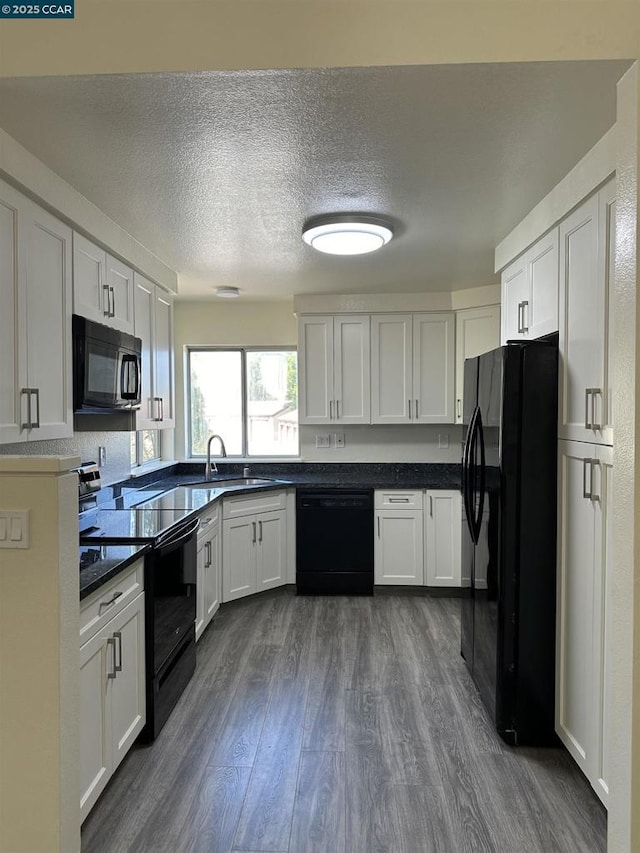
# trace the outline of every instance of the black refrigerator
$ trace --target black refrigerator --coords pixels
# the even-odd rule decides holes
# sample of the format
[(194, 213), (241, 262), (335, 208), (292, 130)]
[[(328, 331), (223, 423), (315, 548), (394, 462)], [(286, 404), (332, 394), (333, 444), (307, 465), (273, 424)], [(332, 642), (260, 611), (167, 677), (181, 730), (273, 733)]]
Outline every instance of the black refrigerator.
[(557, 335), (544, 340), (512, 343), (465, 362), (464, 383), (462, 485), (462, 549), (461, 652), (500, 735), (508, 744), (549, 745), (557, 743), (554, 728), (555, 663), (557, 409), (558, 354)]

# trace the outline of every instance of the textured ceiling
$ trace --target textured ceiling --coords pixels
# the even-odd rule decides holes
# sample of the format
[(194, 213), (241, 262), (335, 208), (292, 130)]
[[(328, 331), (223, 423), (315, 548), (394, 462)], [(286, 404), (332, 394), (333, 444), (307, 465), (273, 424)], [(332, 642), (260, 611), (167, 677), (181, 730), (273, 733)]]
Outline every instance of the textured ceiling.
[[(615, 122), (615, 85), (628, 62), (553, 63), (401, 67), (9, 79), (0, 83), (0, 126), (178, 272), (181, 295), (210, 295), (216, 286), (236, 285), (247, 298), (282, 298), (298, 293), (336, 293), (441, 291), (493, 282), (493, 248)], [(396, 238), (379, 253), (351, 258), (323, 256), (301, 242), (302, 223), (311, 216), (336, 210), (385, 214), (396, 223)]]

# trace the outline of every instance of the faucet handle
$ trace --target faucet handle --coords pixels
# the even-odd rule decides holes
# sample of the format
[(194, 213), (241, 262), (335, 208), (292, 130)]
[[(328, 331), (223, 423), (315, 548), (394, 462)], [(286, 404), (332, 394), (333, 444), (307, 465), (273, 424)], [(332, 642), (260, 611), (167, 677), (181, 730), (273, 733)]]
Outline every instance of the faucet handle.
[(250, 473), (250, 470), (249, 466), (245, 466), (244, 468), (243, 466), (243, 477), (248, 477)]

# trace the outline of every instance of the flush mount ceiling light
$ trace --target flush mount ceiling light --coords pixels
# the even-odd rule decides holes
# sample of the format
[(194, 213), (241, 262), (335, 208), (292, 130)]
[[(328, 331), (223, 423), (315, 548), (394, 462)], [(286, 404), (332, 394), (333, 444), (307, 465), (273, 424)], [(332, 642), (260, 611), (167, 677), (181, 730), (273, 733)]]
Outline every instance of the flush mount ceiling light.
[(234, 287), (218, 287), (216, 290), (216, 296), (223, 298), (236, 298), (240, 296), (240, 292), (238, 288)]
[(304, 242), (321, 252), (338, 255), (357, 255), (371, 252), (380, 248), (391, 240), (393, 233), (390, 223), (379, 217), (353, 214), (337, 214), (314, 217), (305, 223), (302, 234)]

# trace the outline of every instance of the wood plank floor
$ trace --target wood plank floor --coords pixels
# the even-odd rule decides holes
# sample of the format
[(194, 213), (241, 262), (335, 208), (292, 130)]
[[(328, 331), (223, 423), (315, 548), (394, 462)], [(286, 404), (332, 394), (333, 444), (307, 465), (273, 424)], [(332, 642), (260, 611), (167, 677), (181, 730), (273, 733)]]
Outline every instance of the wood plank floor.
[(606, 850), (606, 813), (565, 750), (509, 749), (494, 732), (459, 654), (459, 600), (381, 592), (371, 598), (297, 597), (289, 590), (279, 590), (224, 606), (199, 643), (197, 672), (157, 741), (149, 747), (134, 747), (83, 826), (82, 853), (267, 853), (464, 853), (595, 853)]

